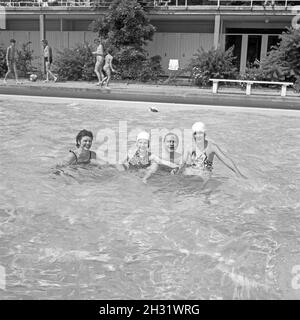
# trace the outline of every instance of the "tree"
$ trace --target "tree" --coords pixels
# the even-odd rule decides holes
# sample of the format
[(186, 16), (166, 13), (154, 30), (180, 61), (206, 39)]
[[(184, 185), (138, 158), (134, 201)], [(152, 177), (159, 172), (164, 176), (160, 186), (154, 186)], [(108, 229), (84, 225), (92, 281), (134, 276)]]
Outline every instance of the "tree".
[(143, 8), (138, 2), (137, 0), (114, 0), (110, 6), (108, 12), (105, 14), (103, 19), (99, 19), (91, 23), (91, 30), (98, 33), (98, 35), (104, 37), (112, 45), (118, 49), (123, 46), (128, 46), (141, 47), (147, 43), (147, 41), (151, 41), (155, 31), (155, 27), (152, 25)]
[(102, 19), (94, 20), (90, 26), (91, 31), (97, 32), (99, 36), (105, 39), (104, 47), (109, 48), (113, 51), (117, 68), (122, 78), (137, 79), (142, 79), (143, 70), (143, 66), (147, 65), (148, 68), (150, 66), (145, 63), (147, 61), (146, 52), (144, 48), (148, 41), (152, 41), (155, 30), (142, 6), (139, 2), (143, 3), (143, 1), (131, 0), (114, 0), (110, 6), (108, 11)]
[(261, 62), (261, 66), (262, 70), (266, 73), (267, 77), (272, 80), (291, 81), (296, 81), (298, 87), (300, 84), (300, 30), (296, 30), (290, 27), (285, 33), (284, 31), (280, 37), (280, 43), (271, 50), (265, 59)]

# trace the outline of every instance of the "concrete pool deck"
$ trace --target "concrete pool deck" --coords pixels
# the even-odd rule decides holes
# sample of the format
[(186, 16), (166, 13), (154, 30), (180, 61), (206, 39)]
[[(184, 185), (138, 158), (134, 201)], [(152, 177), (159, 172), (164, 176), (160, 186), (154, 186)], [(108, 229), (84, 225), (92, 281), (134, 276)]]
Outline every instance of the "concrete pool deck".
[(112, 82), (109, 89), (97, 87), (95, 82), (76, 81), (60, 82), (55, 83), (53, 82), (45, 83), (41, 81), (33, 82), (26, 80), (19, 86), (12, 80), (8, 80), (8, 84), (4, 84), (1, 79), (0, 86), (0, 94), (19, 95), (55, 97), (77, 98), (134, 101), (157, 102), (188, 104), (197, 104), (247, 107), (285, 109), (300, 110), (300, 94), (295, 92), (291, 89), (287, 90), (287, 97), (281, 97), (280, 92), (281, 88), (269, 89), (253, 88), (251, 96), (246, 96), (245, 89), (233, 87), (221, 87), (218, 94), (213, 94), (211, 88), (199, 88), (195, 86), (153, 84), (149, 84), (118, 82)]

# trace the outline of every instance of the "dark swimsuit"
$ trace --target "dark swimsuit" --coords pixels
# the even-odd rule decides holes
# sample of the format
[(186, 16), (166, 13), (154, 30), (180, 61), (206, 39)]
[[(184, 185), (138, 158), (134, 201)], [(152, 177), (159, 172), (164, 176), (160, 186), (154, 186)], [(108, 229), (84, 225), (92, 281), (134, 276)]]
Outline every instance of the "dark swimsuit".
[(129, 169), (144, 169), (150, 166), (151, 164), (149, 158), (151, 155), (150, 151), (146, 157), (141, 157), (140, 152), (137, 150), (131, 159), (128, 161), (129, 165)]
[[(92, 157), (92, 153), (93, 152), (89, 151), (89, 159), (83, 162), (80, 162), (80, 164), (86, 164), (90, 163), (91, 157)], [(75, 157), (76, 161), (75, 165), (76, 164), (78, 164), (78, 158), (74, 151), (70, 150), (68, 151), (72, 153), (73, 153)]]
[(196, 155), (196, 151), (194, 150), (192, 153), (191, 166), (194, 168), (200, 168), (204, 170), (211, 171), (212, 171), (213, 167), (213, 162), (209, 160), (205, 151), (197, 157)]
[(48, 57), (44, 57), (45, 62), (48, 62), (48, 60), (51, 65), (52, 63), (52, 58), (48, 59)]

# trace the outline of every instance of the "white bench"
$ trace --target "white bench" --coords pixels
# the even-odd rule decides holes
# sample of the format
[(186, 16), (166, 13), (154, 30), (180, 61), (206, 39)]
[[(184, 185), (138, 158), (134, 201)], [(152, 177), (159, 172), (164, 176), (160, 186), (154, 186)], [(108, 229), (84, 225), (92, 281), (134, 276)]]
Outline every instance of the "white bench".
[(213, 82), (212, 92), (215, 93), (219, 92), (218, 91), (218, 86), (219, 82), (225, 82), (242, 83), (246, 83), (246, 95), (251, 95), (251, 85), (255, 83), (262, 84), (281, 85), (281, 96), (286, 96), (287, 85), (288, 86), (293, 86), (294, 84), (290, 82), (281, 82), (265, 81), (245, 80), (224, 79), (223, 79), (208, 79)]

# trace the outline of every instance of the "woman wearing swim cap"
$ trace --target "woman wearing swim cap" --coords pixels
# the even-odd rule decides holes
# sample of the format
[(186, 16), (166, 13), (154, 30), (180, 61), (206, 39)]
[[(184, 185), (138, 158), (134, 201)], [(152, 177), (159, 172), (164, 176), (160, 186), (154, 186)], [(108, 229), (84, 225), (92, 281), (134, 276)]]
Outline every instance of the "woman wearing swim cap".
[(239, 170), (233, 161), (227, 156), (224, 153), (219, 147), (219, 146), (206, 138), (206, 128), (204, 123), (200, 122), (193, 123), (192, 129), (193, 139), (194, 145), (191, 152), (188, 153), (184, 164), (179, 171), (186, 175), (196, 175), (201, 176), (204, 180), (208, 180), (210, 178), (213, 167), (213, 161), (215, 156), (239, 177), (246, 178)]
[(152, 155), (149, 149), (150, 147), (150, 134), (145, 131), (143, 131), (138, 134), (136, 142), (137, 149), (132, 156), (128, 156), (124, 164), (126, 168), (130, 170), (134, 169), (137, 170), (144, 175), (142, 179), (145, 184), (148, 178), (156, 171), (158, 166), (156, 156)]

